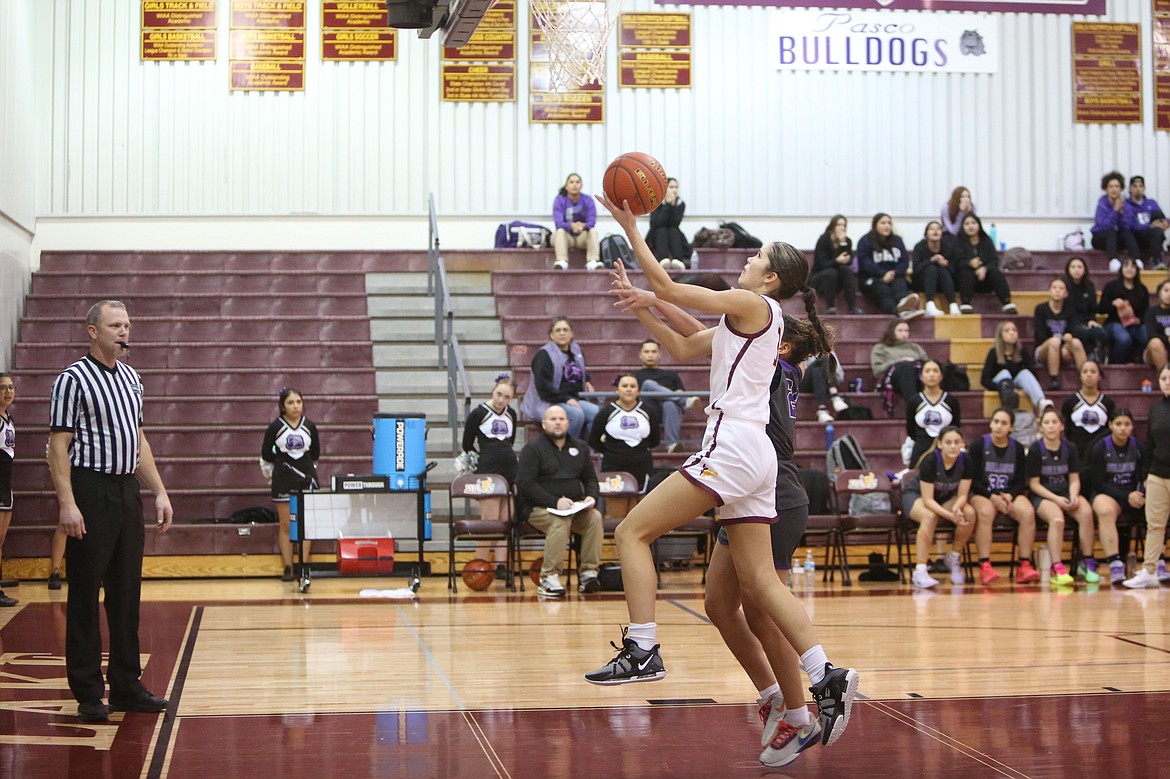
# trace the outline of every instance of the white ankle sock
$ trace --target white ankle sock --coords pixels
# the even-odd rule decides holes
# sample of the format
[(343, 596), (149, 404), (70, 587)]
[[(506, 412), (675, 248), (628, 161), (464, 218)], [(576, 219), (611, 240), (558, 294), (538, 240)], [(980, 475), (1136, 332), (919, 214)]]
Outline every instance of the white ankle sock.
[(926, 564), (916, 564), (916, 566), (915, 570), (918, 571), (927, 572), (927, 568)]
[(811, 713), (806, 705), (796, 709), (787, 709), (784, 714), (783, 718), (788, 724), (800, 727), (807, 725), (812, 721)]
[(808, 675), (810, 680), (813, 685), (819, 684), (824, 678), (825, 674), (825, 667), (828, 662), (827, 658), (822, 646), (818, 644), (811, 648), (801, 655), (801, 665), (803, 669)]
[(647, 651), (653, 649), (657, 643), (656, 638), (656, 622), (649, 623), (630, 623), (627, 637), (635, 641), (639, 648)]
[(780, 687), (778, 683), (774, 683), (769, 687), (759, 691), (759, 698), (761, 702), (766, 701), (774, 696), (778, 696), (780, 693)]

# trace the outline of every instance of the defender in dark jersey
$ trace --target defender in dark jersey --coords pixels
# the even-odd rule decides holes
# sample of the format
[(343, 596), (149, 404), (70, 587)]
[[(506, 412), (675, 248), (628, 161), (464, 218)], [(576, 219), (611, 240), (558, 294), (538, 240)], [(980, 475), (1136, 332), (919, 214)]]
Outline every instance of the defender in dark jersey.
[[(1090, 505), (1080, 493), (1079, 459), (1075, 449), (1063, 438), (1063, 422), (1058, 411), (1050, 407), (1042, 412), (1039, 423), (1041, 437), (1032, 445), (1026, 460), (1026, 469), (1033, 503), (1038, 518), (1048, 524), (1050, 534), (1062, 539), (1066, 515), (1077, 522), (1082, 552), (1086, 557), (1076, 572), (1089, 583), (1099, 582), (1095, 561), (1092, 556), (1094, 540), (1093, 517)], [(1062, 540), (1055, 547), (1050, 547), (1053, 560), (1051, 568), (1053, 585), (1071, 585), (1074, 580), (1061, 560)], [(1054, 525), (1060, 530), (1056, 535), (1052, 529)]]
[(1100, 440), (1093, 446), (1089, 459), (1086, 490), (1092, 495), (1092, 508), (1097, 519), (1099, 537), (1109, 569), (1111, 585), (1125, 581), (1125, 565), (1121, 558), (1117, 521), (1123, 515), (1136, 525), (1144, 521), (1146, 464), (1142, 449), (1136, 438), (1132, 437), (1133, 419), (1131, 412), (1125, 408), (1118, 408), (1110, 416), (1109, 425), (1110, 435)]
[(936, 440), (923, 456), (916, 476), (912, 474), (903, 480), (903, 512), (909, 520), (918, 524), (916, 536), (916, 565), (912, 578), (913, 587), (930, 588), (939, 584), (927, 571), (931, 543), (940, 519), (955, 524), (953, 547), (946, 555), (946, 561), (951, 570), (952, 584), (964, 584), (965, 576), (957, 550), (965, 546), (976, 527), (976, 514), (969, 502), (973, 471), (971, 459), (963, 450), (964, 443), (961, 431), (956, 427), (950, 426), (941, 430)]

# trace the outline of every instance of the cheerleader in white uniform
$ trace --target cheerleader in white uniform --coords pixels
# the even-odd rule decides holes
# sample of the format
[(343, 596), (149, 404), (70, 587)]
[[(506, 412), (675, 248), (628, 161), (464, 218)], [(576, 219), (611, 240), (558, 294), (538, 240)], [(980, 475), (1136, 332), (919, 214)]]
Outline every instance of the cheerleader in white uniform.
[[(290, 534), (290, 518), (289, 499), (292, 492), (314, 490), (317, 486), (316, 464), (320, 456), (320, 440), (315, 424), (303, 415), (304, 406), (302, 397), (296, 389), (286, 388), (279, 395), (280, 414), (266, 429), (261, 452), (261, 469), (271, 479), (271, 495), (280, 523), (278, 541), (284, 569), (282, 575), (282, 581), (292, 581), (296, 578), (293, 569), (293, 552)], [(306, 561), (310, 558), (309, 544), (305, 540), (303, 554)]]
[[(515, 384), (508, 374), (501, 374), (496, 380), (491, 399), (470, 412), (467, 417), (462, 443), (462, 452), (478, 451), (474, 473), (494, 473), (503, 476), (511, 485), (514, 481), (517, 469), (517, 457), (514, 449), (517, 415), (510, 405), (515, 395)], [(499, 520), (508, 517), (506, 498), (491, 498), (479, 500), (480, 517), (486, 520)]]
[[(7, 373), (0, 372), (0, 549), (2, 549), (11, 519), (13, 506), (13, 496), (11, 478), (13, 462), (15, 454), (15, 429), (9, 408), (15, 398), (15, 387), (13, 377)], [(0, 607), (15, 606), (19, 601), (8, 596), (0, 589)]]

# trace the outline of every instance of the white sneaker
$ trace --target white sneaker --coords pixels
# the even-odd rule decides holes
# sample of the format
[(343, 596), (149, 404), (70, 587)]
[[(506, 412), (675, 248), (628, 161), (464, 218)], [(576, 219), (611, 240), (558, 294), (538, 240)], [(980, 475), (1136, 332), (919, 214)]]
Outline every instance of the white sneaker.
[(897, 302), (896, 312), (901, 313), (910, 310), (918, 309), (920, 302), (920, 296), (916, 293), (910, 293)]
[(1120, 269), (1121, 263), (1118, 258), (1113, 258), (1109, 261), (1108, 268), (1110, 272), (1116, 272)]
[(927, 571), (916, 568), (913, 573), (911, 581), (913, 586), (918, 588), (927, 589), (937, 586), (939, 582), (931, 577)]
[(1156, 589), (1160, 587), (1157, 575), (1148, 571), (1143, 565), (1136, 574), (1131, 578), (1124, 581), (1123, 586), (1130, 589)]
[(927, 317), (935, 317), (943, 315), (943, 311), (939, 309), (933, 300), (927, 302), (925, 306), (925, 312)]
[(688, 411), (692, 410), (697, 407), (701, 406), (701, 399), (697, 396), (692, 396), (687, 398), (684, 404), (684, 409)]
[(553, 573), (542, 577), (537, 589), (538, 595), (549, 597), (565, 597), (566, 591), (561, 582), (558, 574)]
[(963, 304), (959, 306), (961, 314), (974, 314), (974, 309), (973, 305), (969, 304)]
[(586, 270), (595, 270), (602, 269), (605, 265), (599, 260), (595, 260), (586, 262)]
[(1002, 312), (1008, 314), (1018, 314), (1018, 307), (1013, 302), (1009, 302), (1002, 305)]
[(952, 550), (947, 552), (944, 558), (946, 563), (950, 570), (950, 576), (952, 583), (960, 585), (965, 584), (965, 574), (963, 570), (961, 557), (956, 551)]
[(835, 421), (833, 416), (822, 406), (817, 408), (817, 419), (820, 424), (828, 424)]
[(1039, 403), (1037, 407), (1037, 415), (1042, 415), (1045, 410), (1050, 407), (1054, 407), (1055, 403), (1050, 399), (1044, 397)]
[(949, 306), (949, 313), (952, 315), (960, 315), (962, 312), (959, 305), (953, 302)]
[(559, 270), (564, 270), (568, 268), (568, 264), (566, 260), (558, 260), (553, 263), (553, 268)]
[(688, 268), (687, 264), (681, 260), (677, 259), (671, 259), (671, 268), (677, 270), (683, 270)]
[(759, 699), (757, 703), (759, 707), (759, 715), (764, 727), (761, 737), (761, 746), (766, 747), (776, 737), (780, 722), (785, 713), (785, 706), (781, 695), (774, 695), (767, 699)]
[(672, 266), (672, 260), (669, 258), (665, 258), (658, 261), (661, 267), (666, 270), (670, 270)]
[(848, 402), (839, 394), (834, 394), (831, 399), (831, 403), (835, 411), (839, 413), (846, 410), (849, 406)]

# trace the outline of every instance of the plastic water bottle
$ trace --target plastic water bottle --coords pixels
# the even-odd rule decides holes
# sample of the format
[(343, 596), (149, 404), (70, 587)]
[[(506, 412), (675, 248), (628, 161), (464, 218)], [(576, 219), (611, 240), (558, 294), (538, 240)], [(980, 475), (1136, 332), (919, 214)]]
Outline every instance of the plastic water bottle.
[(998, 246), (999, 244), (997, 237), (997, 229), (995, 223), (991, 223), (989, 231), (989, 236), (993, 246)]
[(1040, 574), (1042, 584), (1049, 583), (1051, 576), (1051, 567), (1052, 563), (1049, 548), (1045, 545), (1040, 545), (1037, 556), (1037, 562)]
[(1138, 560), (1135, 552), (1131, 551), (1127, 554), (1126, 565), (1126, 577), (1131, 578), (1136, 575), (1138, 567)]
[(835, 439), (835, 429), (833, 424), (829, 423), (825, 429), (825, 446), (826, 450), (831, 448)]
[(690, 271), (697, 271), (699, 268), (699, 255), (697, 249), (693, 249), (692, 254), (690, 258)]
[(853, 393), (860, 393), (862, 390), (862, 380), (859, 376), (853, 380)]
[(790, 591), (795, 592), (803, 588), (804, 584), (803, 571), (803, 566), (799, 557), (794, 557), (791, 563), (788, 586)]
[(815, 573), (816, 565), (812, 550), (807, 549), (803, 566), (805, 583), (805, 587), (810, 589), (815, 586)]

